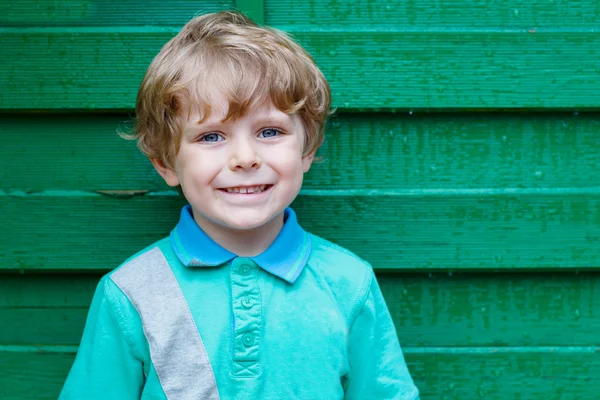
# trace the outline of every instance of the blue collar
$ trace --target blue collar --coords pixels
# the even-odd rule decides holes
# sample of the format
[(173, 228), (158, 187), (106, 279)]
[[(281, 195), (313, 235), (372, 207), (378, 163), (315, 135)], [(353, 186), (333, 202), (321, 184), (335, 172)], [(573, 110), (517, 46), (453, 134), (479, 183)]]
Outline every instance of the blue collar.
[[(289, 206), (284, 213), (284, 226), (274, 241), (263, 253), (250, 258), (257, 264), (266, 271), (290, 283), (294, 283), (305, 266), (311, 251), (311, 243), (309, 234), (303, 230), (297, 221), (295, 212)], [(171, 232), (170, 239), (173, 248), (180, 261), (187, 267), (198, 267), (219, 266), (239, 256), (221, 247), (211, 239), (197, 224), (193, 218), (191, 206), (187, 205), (182, 208), (179, 222)]]

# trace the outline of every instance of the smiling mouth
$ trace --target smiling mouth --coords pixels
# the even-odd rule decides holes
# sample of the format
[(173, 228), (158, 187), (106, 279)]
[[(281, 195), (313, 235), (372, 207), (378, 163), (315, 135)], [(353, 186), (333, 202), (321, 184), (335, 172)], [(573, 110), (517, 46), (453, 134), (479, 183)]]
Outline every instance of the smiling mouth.
[(262, 193), (269, 190), (273, 185), (267, 184), (266, 185), (246, 186), (237, 187), (221, 188), (217, 190), (219, 190), (227, 193), (234, 194), (257, 194)]

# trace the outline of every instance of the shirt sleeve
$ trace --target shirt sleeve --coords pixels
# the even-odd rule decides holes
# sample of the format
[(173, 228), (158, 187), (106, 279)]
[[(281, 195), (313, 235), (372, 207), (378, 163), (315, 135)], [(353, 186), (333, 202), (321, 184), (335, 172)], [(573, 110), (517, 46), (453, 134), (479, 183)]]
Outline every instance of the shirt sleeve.
[(408, 371), (392, 319), (373, 272), (371, 270), (371, 281), (369, 290), (365, 300), (351, 328), (349, 336), (349, 373), (347, 374), (345, 400), (374, 399), (414, 400), (419, 398), (419, 393)]
[(133, 353), (118, 322), (114, 308), (110, 301), (111, 295), (110, 283), (107, 278), (102, 278), (95, 292), (85, 326), (83, 336), (75, 360), (58, 400), (103, 399), (117, 399), (124, 400), (140, 398), (144, 379), (142, 363)]

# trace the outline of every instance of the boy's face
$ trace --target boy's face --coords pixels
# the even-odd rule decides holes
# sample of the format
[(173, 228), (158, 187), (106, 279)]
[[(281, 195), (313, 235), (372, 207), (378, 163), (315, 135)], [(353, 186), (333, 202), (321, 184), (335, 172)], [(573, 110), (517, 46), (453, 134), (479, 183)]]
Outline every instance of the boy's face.
[(314, 154), (303, 156), (305, 130), (299, 116), (286, 114), (269, 104), (251, 110), (240, 119), (223, 122), (227, 109), (227, 104), (223, 98), (212, 111), (210, 116), (199, 125), (197, 115), (192, 115), (185, 128), (173, 169), (157, 168), (169, 186), (180, 185), (187, 201), (191, 204), (196, 222), (207, 231), (248, 230), (262, 227), (270, 223), (281, 226), (284, 209), (295, 199), (301, 187), (304, 173), (308, 171), (314, 158)]

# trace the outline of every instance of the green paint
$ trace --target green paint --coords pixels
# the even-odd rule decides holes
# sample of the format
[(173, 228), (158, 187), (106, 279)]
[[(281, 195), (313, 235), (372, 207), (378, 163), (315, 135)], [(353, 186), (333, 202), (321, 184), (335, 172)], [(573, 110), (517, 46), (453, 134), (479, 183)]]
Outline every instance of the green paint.
[(0, 345), (0, 353), (38, 353), (63, 354), (72, 354), (76, 353), (78, 346), (60, 345), (24, 345)]
[[(600, 266), (600, 199), (596, 196), (572, 194), (556, 195), (483, 195), (435, 196), (411, 197), (385, 196), (345, 197), (301, 196), (293, 205), (306, 229), (352, 250), (379, 269), (401, 270), (480, 269), (593, 269)], [(102, 196), (85, 197), (36, 196), (32, 197), (3, 197), (0, 220), (13, 229), (0, 231), (0, 242), (4, 244), (0, 257), (0, 268), (12, 270), (107, 270), (115, 267), (132, 254), (167, 235), (178, 220), (179, 208), (185, 201), (175, 196), (144, 196), (124, 199)]]
[(73, 362), (74, 357), (73, 353), (68, 354), (24, 351), (26, 352), (0, 352), (0, 398), (10, 400), (24, 400), (28, 399), (51, 400), (56, 400), (69, 370)]
[[(326, 134), (325, 143), (318, 153), (324, 160), (313, 165), (304, 182), (305, 194), (315, 195), (323, 191), (332, 195), (395, 195), (399, 196), (449, 194), (452, 189), (456, 195), (523, 194), (565, 194), (569, 192), (594, 195), (600, 161), (597, 130), (600, 123), (600, 113), (449, 113), (445, 114), (407, 113), (365, 113), (361, 114), (338, 114), (331, 118)], [(75, 191), (94, 193), (98, 190), (133, 190), (164, 191), (169, 189), (132, 142), (126, 142), (117, 136), (116, 129), (126, 129), (127, 115), (47, 115), (0, 115), (0, 191), (26, 191), (30, 193), (64, 190), (66, 195)]]
[[(295, 38), (311, 52), (332, 84), (334, 106), (344, 109), (395, 109), (548, 108), (599, 108), (600, 99), (596, 94), (600, 89), (600, 36), (594, 31), (567, 31), (539, 30), (532, 34), (526, 30), (489, 32), (485, 31), (414, 31), (408, 30), (347, 32), (293, 31)], [(70, 109), (129, 110), (133, 108), (138, 86), (150, 61), (160, 48), (174, 34), (141, 28), (136, 32), (30, 33), (12, 30), (3, 34), (0, 50), (9, 62), (0, 64), (0, 109)]]
[(317, 197), (321, 196), (326, 197), (398, 197), (402, 198), (411, 197), (449, 197), (472, 196), (520, 196), (537, 195), (550, 196), (555, 195), (559, 196), (564, 195), (587, 195), (596, 196), (600, 195), (600, 187), (591, 187), (589, 188), (530, 188), (526, 189), (522, 188), (507, 188), (491, 189), (487, 188), (477, 189), (373, 189), (306, 189), (300, 191), (300, 195), (306, 196)]
[(355, 0), (351, 1), (327, 0), (296, 1), (291, 0), (265, 0), (266, 24), (277, 25), (296, 25), (317, 28), (323, 27), (344, 30), (350, 27), (368, 28), (373, 30), (412, 27), (433, 29), (448, 28), (464, 30), (476, 27), (484, 29), (513, 28), (531, 29), (553, 27), (596, 28), (600, 14), (600, 6), (596, 0), (562, 0), (544, 1), (514, 0), (509, 2), (484, 0), (438, 0), (425, 2), (418, 0)]
[[(600, 195), (600, 187), (588, 187), (586, 188), (523, 188), (445, 189), (301, 189), (299, 193), (301, 197), (395, 197), (401, 198), (422, 197), (499, 196), (547, 196), (584, 195), (595, 196)], [(94, 192), (56, 190), (42, 191), (0, 190), (0, 197), (25, 198), (53, 197), (72, 198), (92, 197), (97, 198), (108, 197), (126, 199), (137, 197), (150, 197), (167, 198), (178, 197), (179, 193), (175, 190), (156, 191), (150, 192), (143, 190), (125, 190), (109, 191), (101, 190)]]
[(42, 307), (38, 306), (27, 309), (19, 309), (15, 308), (7, 309), (0, 308), (0, 313), (3, 329), (0, 333), (0, 343), (7, 343), (15, 345), (39, 344), (43, 343), (49, 345), (61, 345), (67, 343), (77, 345), (81, 339), (84, 325), (88, 311), (87, 307), (68, 308), (64, 307)]
[(528, 346), (526, 347), (440, 347), (407, 347), (404, 353), (408, 355), (419, 354), (435, 355), (438, 354), (448, 354), (457, 355), (461, 354), (468, 355), (483, 355), (501, 353), (509, 354), (513, 353), (518, 354), (568, 354), (570, 355), (574, 353), (594, 354), (600, 352), (600, 347), (596, 346), (573, 346), (549, 347), (551, 346), (539, 347)]
[(378, 278), (403, 346), (423, 347), (425, 352), (432, 348), (456, 348), (465, 353), (496, 346), (514, 351), (518, 348), (525, 352), (538, 348), (559, 347), (565, 351), (570, 345), (582, 348), (597, 347), (597, 333), (600, 326), (597, 310), (600, 305), (600, 276), (597, 272), (577, 273), (544, 273), (533, 271), (528, 273), (465, 273), (401, 274), (393, 273), (379, 274)]
[(64, 0), (60, 1), (52, 0), (22, 1), (16, 2), (8, 0), (0, 0), (0, 8), (3, 11), (0, 16), (0, 23), (5, 26), (15, 24), (21, 25), (26, 25), (27, 23), (42, 24), (52, 21), (73, 22), (84, 20), (89, 16), (90, 11), (93, 6), (92, 1), (80, 0)]
[(464, 354), (441, 353), (413, 354), (407, 349), (406, 357), (407, 363), (416, 384), (421, 389), (421, 400), (431, 400), (508, 399), (585, 400), (597, 399), (597, 386), (593, 383), (600, 370), (600, 351), (592, 354), (588, 352), (559, 353), (517, 352), (503, 351), (497, 352), (491, 349), (486, 353)]
[[(69, 274), (64, 272), (60, 274), (0, 275), (0, 309), (55, 308), (85, 308), (89, 306), (97, 284), (101, 275), (83, 274)], [(43, 330), (39, 333), (43, 335)], [(0, 341), (0, 344), (6, 342)]]
[(264, 5), (264, 0), (236, 0), (236, 8), (241, 11), (247, 15), (255, 22), (260, 25), (264, 24), (264, 16), (265, 12)]
[(180, 27), (189, 19), (196, 15), (234, 8), (234, 0), (172, 0), (168, 2), (153, 0), (122, 0), (117, 2), (110, 0), (24, 0), (17, 1), (0, 0), (0, 24), (4, 26), (71, 26), (175, 26)]

